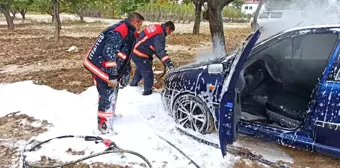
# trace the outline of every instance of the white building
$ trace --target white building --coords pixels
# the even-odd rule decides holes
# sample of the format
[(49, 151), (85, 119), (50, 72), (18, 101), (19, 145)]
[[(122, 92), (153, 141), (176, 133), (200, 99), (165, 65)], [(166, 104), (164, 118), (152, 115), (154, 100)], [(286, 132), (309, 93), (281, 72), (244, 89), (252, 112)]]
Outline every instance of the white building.
[[(242, 5), (241, 10), (243, 13), (248, 14), (254, 14), (259, 4), (259, 1), (261, 0), (247, 0), (245, 4)], [(265, 10), (265, 6), (263, 3), (260, 13)]]

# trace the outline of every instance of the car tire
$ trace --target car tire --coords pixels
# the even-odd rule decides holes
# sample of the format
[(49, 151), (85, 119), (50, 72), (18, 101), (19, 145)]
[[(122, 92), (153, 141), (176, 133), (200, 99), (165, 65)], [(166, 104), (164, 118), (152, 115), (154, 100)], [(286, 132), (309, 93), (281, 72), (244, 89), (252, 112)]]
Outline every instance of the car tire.
[(184, 94), (182, 95), (181, 95), (174, 101), (173, 108), (172, 107), (176, 123), (182, 126), (182, 127), (191, 129), (202, 134), (207, 134), (213, 132), (215, 128), (214, 124), (214, 120), (212, 116), (211, 115), (210, 110), (207, 106), (205, 102), (203, 101), (198, 97), (191, 94)]

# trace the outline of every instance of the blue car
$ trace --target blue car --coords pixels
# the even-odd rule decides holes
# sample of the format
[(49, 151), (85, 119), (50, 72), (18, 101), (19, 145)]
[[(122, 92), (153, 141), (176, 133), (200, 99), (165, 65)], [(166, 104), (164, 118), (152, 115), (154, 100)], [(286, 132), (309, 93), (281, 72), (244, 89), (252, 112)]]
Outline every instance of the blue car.
[(340, 157), (340, 54), (340, 25), (313, 25), (286, 30), (258, 42), (261, 33), (259, 29), (250, 35), (237, 52), (230, 53), (226, 57), (184, 66), (166, 76), (166, 85), (162, 93), (162, 100), (166, 109), (179, 125), (185, 128), (190, 129), (202, 134), (207, 134), (218, 131), (221, 150), (223, 157), (226, 153), (226, 146), (236, 141), (239, 133), (275, 142), (282, 145), (298, 148), (333, 156)]

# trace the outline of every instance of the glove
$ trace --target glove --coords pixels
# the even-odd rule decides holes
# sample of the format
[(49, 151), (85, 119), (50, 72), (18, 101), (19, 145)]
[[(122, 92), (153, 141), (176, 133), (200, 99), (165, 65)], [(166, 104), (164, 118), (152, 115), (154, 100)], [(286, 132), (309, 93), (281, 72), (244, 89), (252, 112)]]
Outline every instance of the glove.
[(170, 73), (174, 71), (175, 69), (174, 65), (172, 63), (169, 67), (168, 65), (168, 73)]
[(115, 88), (116, 88), (118, 83), (117, 79), (113, 79), (108, 81), (108, 86)]
[(165, 62), (165, 64), (168, 68), (168, 71), (169, 73), (173, 71), (175, 68), (171, 60), (169, 60)]

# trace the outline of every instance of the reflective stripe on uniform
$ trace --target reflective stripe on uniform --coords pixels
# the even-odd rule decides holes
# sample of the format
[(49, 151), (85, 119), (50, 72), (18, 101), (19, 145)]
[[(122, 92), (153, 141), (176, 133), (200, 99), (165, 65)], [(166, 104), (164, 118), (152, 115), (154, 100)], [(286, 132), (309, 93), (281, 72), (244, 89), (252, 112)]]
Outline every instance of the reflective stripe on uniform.
[(163, 62), (164, 62), (169, 59), (169, 56), (165, 56), (160, 60)]
[(147, 58), (149, 58), (149, 56), (141, 52), (136, 49), (135, 50), (134, 48), (133, 53), (140, 57)]
[(92, 72), (105, 81), (108, 81), (109, 80), (109, 76), (94, 65), (86, 58), (84, 61), (84, 66), (86, 67)]
[(106, 68), (110, 68), (118, 66), (117, 65), (117, 63), (115, 62), (103, 62), (103, 66)]
[(108, 118), (114, 116), (114, 113), (112, 112), (108, 112), (98, 111), (98, 117), (103, 118)]
[(138, 41), (135, 46), (133, 52), (134, 53), (138, 56), (145, 58), (149, 58), (149, 56), (143, 53), (138, 50), (137, 51), (137, 47), (142, 43), (145, 42), (148, 38), (148, 36), (145, 36), (142, 40)]
[(128, 57), (123, 53), (121, 52), (118, 52), (117, 55), (118, 57), (124, 60)]
[(151, 45), (150, 48), (151, 50), (155, 51), (155, 49), (153, 45)]

